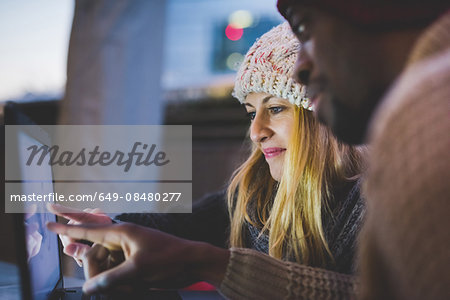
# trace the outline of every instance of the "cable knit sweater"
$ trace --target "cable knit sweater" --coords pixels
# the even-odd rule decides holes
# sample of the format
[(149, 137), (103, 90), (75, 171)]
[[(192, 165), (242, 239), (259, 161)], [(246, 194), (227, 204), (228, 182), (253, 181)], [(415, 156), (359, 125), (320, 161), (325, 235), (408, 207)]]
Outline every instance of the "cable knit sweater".
[(368, 216), (361, 242), (362, 299), (450, 299), (450, 106), (450, 11), (428, 28), (419, 39), (412, 52), (409, 64), (381, 105), (372, 122), (370, 136), (372, 147), (369, 170), (365, 188), (368, 205)]

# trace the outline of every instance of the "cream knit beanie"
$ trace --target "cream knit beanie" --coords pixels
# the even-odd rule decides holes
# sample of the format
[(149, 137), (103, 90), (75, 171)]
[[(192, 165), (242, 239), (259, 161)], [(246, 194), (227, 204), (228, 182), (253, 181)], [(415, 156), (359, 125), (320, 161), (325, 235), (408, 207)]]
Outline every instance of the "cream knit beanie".
[(260, 37), (248, 51), (238, 71), (232, 95), (242, 103), (248, 94), (254, 92), (264, 92), (282, 98), (289, 100), (291, 103), (312, 111), (312, 106), (309, 100), (306, 96), (306, 88), (294, 81), (292, 77), (297, 56), (300, 45), (287, 22), (285, 22), (275, 27)]

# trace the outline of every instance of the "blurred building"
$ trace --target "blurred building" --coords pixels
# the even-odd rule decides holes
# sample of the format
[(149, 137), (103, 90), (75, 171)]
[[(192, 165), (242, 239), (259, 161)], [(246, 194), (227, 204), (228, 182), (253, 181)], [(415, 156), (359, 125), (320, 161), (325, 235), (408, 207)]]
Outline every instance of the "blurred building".
[(168, 0), (166, 23), (167, 21), (164, 50), (164, 72), (162, 78), (163, 89), (167, 91), (166, 96), (167, 100), (182, 99), (191, 99), (209, 97), (219, 97), (227, 96), (233, 83), (235, 72), (247, 51), (257, 38), (283, 21), (275, 7), (275, 1), (271, 0), (186, 0)]

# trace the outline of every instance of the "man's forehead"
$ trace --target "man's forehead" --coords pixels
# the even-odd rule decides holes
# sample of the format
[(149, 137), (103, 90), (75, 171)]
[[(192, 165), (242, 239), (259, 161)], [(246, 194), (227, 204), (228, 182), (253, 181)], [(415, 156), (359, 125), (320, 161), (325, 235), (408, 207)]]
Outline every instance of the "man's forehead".
[(297, 9), (301, 8), (298, 6), (305, 3), (303, 1), (283, 0), (278, 0), (277, 5), (277, 7), (281, 15), (287, 19), (289, 19), (291, 16), (294, 10), (293, 6), (296, 6)]
[(301, 4), (294, 4), (292, 5), (288, 5), (285, 10), (285, 17), (288, 21), (289, 20), (291, 19), (293, 15), (300, 13), (310, 12), (312, 8)]
[(281, 15), (287, 19), (291, 17), (293, 12), (299, 13), (303, 9), (310, 11), (311, 8), (326, 12), (337, 17), (339, 17), (359, 27), (371, 30), (382, 30), (398, 28), (419, 27), (426, 25), (430, 22), (437, 18), (444, 12), (450, 9), (450, 1), (434, 0), (412, 0), (408, 1), (400, 0), (348, 0), (344, 1), (328, 0), (278, 0), (277, 7)]

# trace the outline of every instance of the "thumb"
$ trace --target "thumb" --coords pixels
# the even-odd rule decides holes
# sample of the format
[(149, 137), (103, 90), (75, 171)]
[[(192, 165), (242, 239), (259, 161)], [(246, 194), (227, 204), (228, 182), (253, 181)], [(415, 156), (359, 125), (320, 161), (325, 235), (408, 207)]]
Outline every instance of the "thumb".
[(136, 265), (132, 261), (132, 259), (128, 259), (116, 267), (115, 267), (97, 275), (86, 281), (83, 286), (83, 293), (90, 294), (98, 292), (103, 292), (108, 290), (115, 286), (128, 283), (133, 280), (137, 273)]

